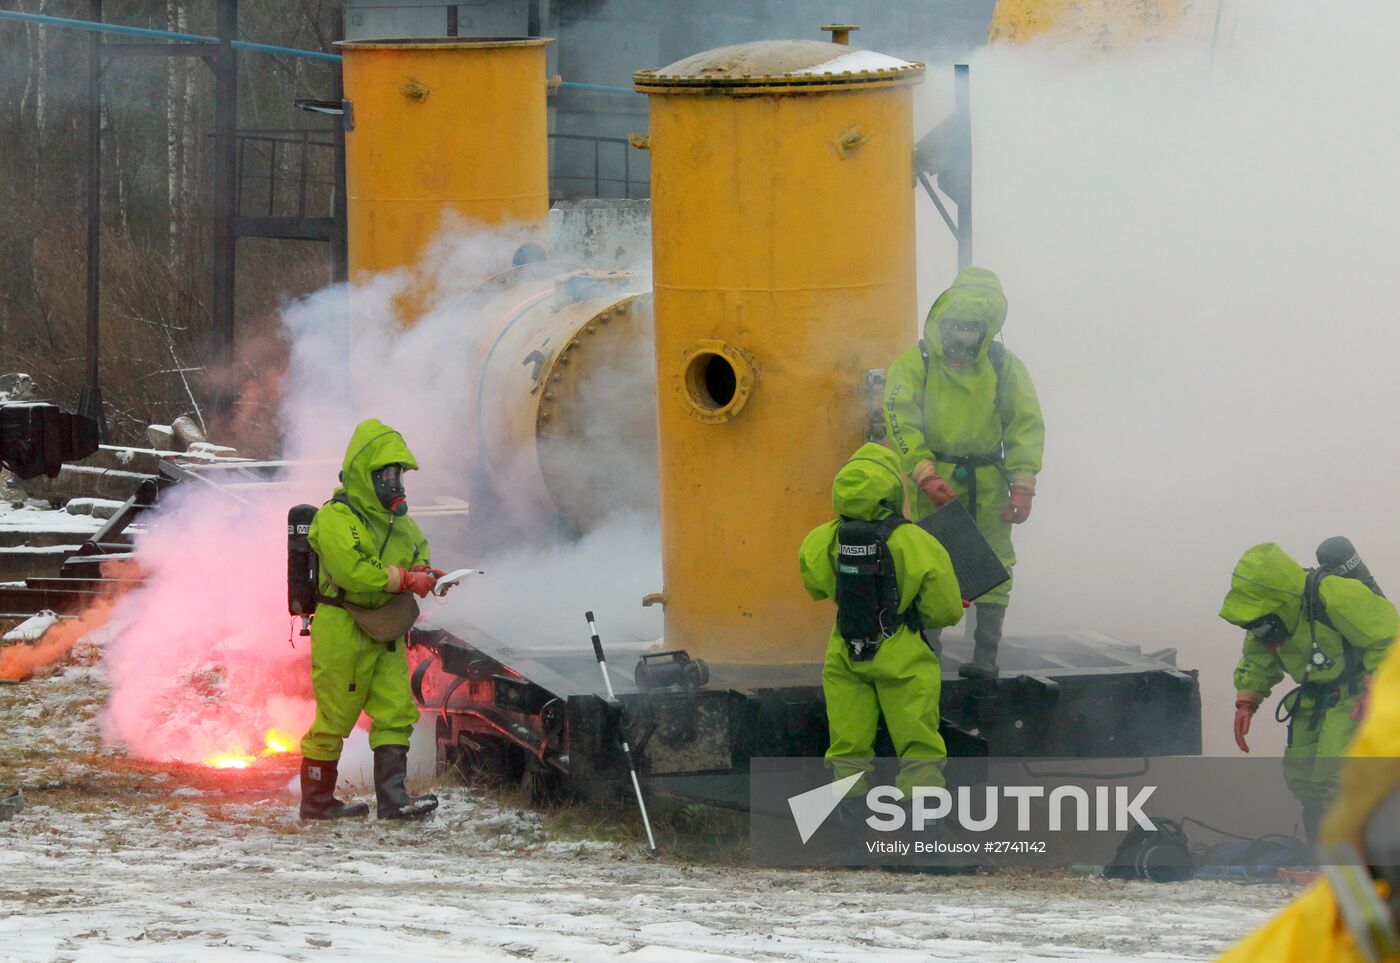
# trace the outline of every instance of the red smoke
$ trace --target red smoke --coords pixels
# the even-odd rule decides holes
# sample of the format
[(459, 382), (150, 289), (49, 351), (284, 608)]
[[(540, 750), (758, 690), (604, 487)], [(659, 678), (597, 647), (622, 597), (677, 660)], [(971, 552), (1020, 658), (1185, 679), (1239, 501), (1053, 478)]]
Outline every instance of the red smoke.
[(78, 640), (107, 621), (111, 606), (110, 600), (102, 599), (93, 604), (77, 618), (63, 620), (53, 626), (37, 641), (12, 645), (0, 649), (0, 679), (24, 680), (40, 670), (61, 661), (67, 655)]
[(286, 608), (286, 512), (289, 505), (306, 499), (282, 487), (229, 493), (188, 482), (172, 492), (146, 533), (137, 538), (137, 552), (146, 576), (144, 584), (119, 600), (112, 615), (124, 623), (107, 648), (106, 663), (112, 691), (105, 720), (106, 736), (142, 758), (191, 762), (248, 758), (264, 753), (270, 732), (291, 750), (314, 713), (309, 676), (309, 639), (294, 635)]

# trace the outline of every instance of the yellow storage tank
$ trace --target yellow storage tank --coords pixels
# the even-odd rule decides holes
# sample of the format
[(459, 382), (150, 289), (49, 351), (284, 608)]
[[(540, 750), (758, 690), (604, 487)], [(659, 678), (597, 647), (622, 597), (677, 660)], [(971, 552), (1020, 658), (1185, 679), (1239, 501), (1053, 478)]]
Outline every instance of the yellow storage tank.
[(543, 233), (549, 209), (545, 46), (552, 41), (535, 38), (438, 39), (342, 41), (344, 89), (353, 117), (345, 139), (349, 267), (352, 281), (369, 273), (413, 265), (450, 211), (470, 223), (520, 226)]
[(716, 49), (634, 76), (636, 89), (650, 95), (654, 301), (666, 645), (719, 663), (780, 664), (820, 662), (835, 612), (805, 596), (795, 564), (800, 541), (812, 527), (831, 517), (830, 490), (834, 473), (863, 440), (870, 414), (862, 381), (868, 369), (884, 369), (910, 342), (917, 318), (912, 164), (912, 85), (922, 81), (924, 65), (842, 45), (849, 27), (836, 29), (836, 42), (771, 40)]

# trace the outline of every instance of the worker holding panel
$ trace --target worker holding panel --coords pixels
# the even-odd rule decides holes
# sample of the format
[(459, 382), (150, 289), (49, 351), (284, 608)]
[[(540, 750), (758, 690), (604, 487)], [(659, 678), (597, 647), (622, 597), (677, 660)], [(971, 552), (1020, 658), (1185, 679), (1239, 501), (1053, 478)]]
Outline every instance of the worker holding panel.
[[(1016, 562), (1010, 528), (1028, 519), (1043, 457), (1045, 427), (1036, 392), (1025, 365), (996, 339), (1007, 316), (1007, 302), (996, 274), (983, 268), (969, 267), (958, 273), (953, 285), (938, 297), (927, 315), (920, 344), (900, 355), (889, 369), (884, 405), (887, 427), (903, 472), (915, 482), (914, 516), (919, 519), (956, 498), (962, 500), (1009, 573)], [(988, 679), (997, 677), (997, 654), (1011, 590), (1011, 580), (977, 598), (973, 658), (958, 669), (961, 676)]]

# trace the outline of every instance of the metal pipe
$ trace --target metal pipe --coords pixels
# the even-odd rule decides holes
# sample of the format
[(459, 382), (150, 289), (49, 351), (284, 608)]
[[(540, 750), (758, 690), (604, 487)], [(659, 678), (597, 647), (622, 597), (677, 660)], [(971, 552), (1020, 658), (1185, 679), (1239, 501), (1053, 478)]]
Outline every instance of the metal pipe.
[(960, 270), (971, 265), (973, 261), (973, 231), (972, 146), (969, 65), (959, 64), (954, 66), (955, 92), (955, 115), (958, 119), (956, 136), (959, 143), (965, 145), (966, 183), (965, 197), (960, 199), (957, 228), (958, 262)]
[[(82, 414), (98, 422), (100, 440), (106, 435), (99, 377), (100, 339), (100, 251), (101, 217), (101, 62), (100, 37), (93, 36), (89, 51), (87, 103), (87, 138), (88, 160), (87, 213), (86, 314), (86, 378), (79, 407)], [(90, 15), (100, 19), (102, 15), (102, 0), (89, 0)]]
[[(197, 35), (93, 21), (88, 21), (37, 14), (0, 11), (0, 20), (10, 20), (43, 24), (74, 29), (202, 44), (220, 44), (220, 38), (216, 36)], [(315, 51), (237, 40), (233, 40), (231, 45), (236, 49), (275, 54), (339, 63), (342, 58), (338, 55)]]
[[(648, 813), (640, 785), (636, 766), (628, 743), (624, 735), (620, 734), (620, 741), (629, 770), (635, 794), (646, 832), (650, 850), (655, 854), (656, 846)], [(609, 702), (615, 704), (617, 701), (609, 675), (600, 638), (596, 628), (593, 611), (587, 611), (585, 615), (591, 635), (592, 646), (604, 680)]]
[(578, 82), (570, 82), (564, 81), (559, 86), (566, 88), (595, 91), (599, 92), (618, 93), (637, 94), (638, 92), (631, 88), (625, 87)]
[[(222, 370), (232, 362), (235, 330), (236, 241), (233, 228), (236, 211), (238, 84), (238, 60), (233, 41), (238, 29), (238, 0), (222, 0), (217, 6), (219, 43), (213, 58), (215, 81), (215, 111), (213, 197), (214, 208), (211, 318), (212, 322), (212, 365)], [(226, 387), (216, 389), (213, 405), (215, 416), (226, 417), (232, 412), (232, 397)]]

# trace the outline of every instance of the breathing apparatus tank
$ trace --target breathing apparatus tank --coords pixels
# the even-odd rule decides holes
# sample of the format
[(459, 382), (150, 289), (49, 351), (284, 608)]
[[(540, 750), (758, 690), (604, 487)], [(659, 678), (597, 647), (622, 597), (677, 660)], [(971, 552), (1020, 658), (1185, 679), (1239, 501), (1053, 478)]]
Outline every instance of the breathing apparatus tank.
[(318, 559), (309, 542), (309, 531), (317, 509), (314, 505), (299, 504), (288, 511), (288, 608), (290, 614), (302, 618), (301, 636), (309, 635), (309, 623), (316, 606), (319, 568)]
[(1364, 584), (1377, 595), (1384, 599), (1385, 595), (1350, 540), (1343, 536), (1334, 536), (1323, 541), (1316, 549), (1316, 556), (1319, 567), (1329, 574), (1356, 579)]

